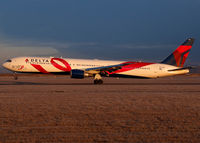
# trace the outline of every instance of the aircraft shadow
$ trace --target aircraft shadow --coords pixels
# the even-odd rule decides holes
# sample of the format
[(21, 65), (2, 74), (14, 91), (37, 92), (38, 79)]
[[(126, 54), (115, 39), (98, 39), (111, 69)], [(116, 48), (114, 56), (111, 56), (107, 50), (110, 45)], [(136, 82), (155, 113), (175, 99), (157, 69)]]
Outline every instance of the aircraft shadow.
[[(0, 81), (0, 85), (95, 85), (91, 82), (92, 83), (43, 83), (31, 82), (27, 82), (11, 81)], [(114, 83), (105, 83), (102, 85), (156, 85), (154, 86), (159, 85), (200, 85), (200, 83), (190, 83), (192, 82), (187, 83), (183, 82), (185, 83), (167, 83), (155, 82), (157, 83), (152, 82), (146, 83), (147, 82), (143, 83), (126, 83), (122, 82), (124, 83), (112, 82)]]

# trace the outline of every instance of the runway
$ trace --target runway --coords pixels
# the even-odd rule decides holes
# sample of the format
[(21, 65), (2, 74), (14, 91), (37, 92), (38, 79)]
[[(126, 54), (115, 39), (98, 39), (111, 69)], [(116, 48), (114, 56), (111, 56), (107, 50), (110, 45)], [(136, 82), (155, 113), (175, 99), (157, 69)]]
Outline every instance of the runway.
[(81, 80), (71, 79), (67, 76), (46, 76), (48, 77), (21, 76), (16, 82), (11, 76), (0, 77), (0, 142), (6, 143), (15, 142), (93, 142), (168, 142), (193, 142), (195, 143), (200, 141), (200, 76), (183, 76), (155, 79), (130, 79), (104, 78), (104, 85), (93, 85), (93, 79), (89, 78)]

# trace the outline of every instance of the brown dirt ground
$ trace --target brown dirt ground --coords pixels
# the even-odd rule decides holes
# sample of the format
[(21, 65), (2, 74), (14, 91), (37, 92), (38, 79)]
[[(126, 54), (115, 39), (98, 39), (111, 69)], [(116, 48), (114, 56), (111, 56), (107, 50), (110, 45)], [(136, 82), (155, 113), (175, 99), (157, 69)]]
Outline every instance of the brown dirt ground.
[(12, 77), (3, 75), (0, 79), (0, 142), (5, 143), (35, 143), (74, 142), (78, 143), (89, 142), (120, 142), (153, 143), (193, 142), (194, 143), (200, 142), (200, 76), (183, 76), (155, 79), (127, 79), (105, 78), (105, 85), (92, 85), (92, 79), (76, 80), (65, 77), (56, 76), (50, 77), (32, 77), (20, 76), (19, 81), (14, 81)]

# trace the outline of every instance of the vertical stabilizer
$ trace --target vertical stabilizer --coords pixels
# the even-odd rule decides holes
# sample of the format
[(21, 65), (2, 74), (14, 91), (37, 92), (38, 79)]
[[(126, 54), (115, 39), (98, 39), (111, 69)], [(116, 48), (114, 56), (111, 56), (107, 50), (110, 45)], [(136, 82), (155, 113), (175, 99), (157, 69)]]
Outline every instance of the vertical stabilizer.
[(170, 55), (164, 60), (161, 63), (172, 65), (179, 67), (183, 67), (184, 64), (186, 60), (191, 49), (194, 42), (194, 39), (192, 38), (187, 39), (182, 45), (181, 45)]

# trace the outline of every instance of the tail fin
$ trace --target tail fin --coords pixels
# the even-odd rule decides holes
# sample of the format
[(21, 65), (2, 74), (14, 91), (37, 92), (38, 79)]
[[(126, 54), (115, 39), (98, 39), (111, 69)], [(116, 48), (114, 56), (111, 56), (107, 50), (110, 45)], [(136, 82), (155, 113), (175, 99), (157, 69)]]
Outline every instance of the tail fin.
[(194, 39), (192, 38), (187, 39), (182, 45), (181, 45), (170, 55), (164, 60), (161, 63), (172, 65), (179, 67), (183, 67), (184, 64), (187, 58), (191, 48), (192, 48), (193, 42), (194, 44)]

